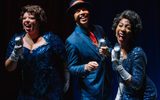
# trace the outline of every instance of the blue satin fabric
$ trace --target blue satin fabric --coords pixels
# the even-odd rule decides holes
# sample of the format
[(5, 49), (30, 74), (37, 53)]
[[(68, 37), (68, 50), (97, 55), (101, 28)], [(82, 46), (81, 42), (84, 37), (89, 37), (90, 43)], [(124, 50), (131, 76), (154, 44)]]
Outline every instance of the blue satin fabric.
[[(20, 100), (60, 100), (62, 97), (63, 88), (64, 84), (64, 79), (63, 74), (64, 66), (63, 66), (65, 59), (65, 48), (63, 43), (58, 36), (54, 34), (51, 32), (46, 32), (42, 34), (43, 38), (45, 39), (47, 43), (46, 44), (39, 47), (31, 52), (30, 50), (24, 47), (23, 48), (23, 58), (20, 58), (18, 62), (18, 66), (17, 69), (20, 74), (16, 77), (20, 77), (20, 87), (18, 98)], [(19, 33), (21, 34), (17, 34), (14, 36), (13, 37), (9, 43), (7, 53), (7, 58), (9, 57), (12, 51), (15, 44), (14, 38), (18, 35), (19, 36), (23, 36), (26, 34), (24, 33)]]
[[(157, 95), (157, 91), (155, 86), (151, 79), (146, 75), (147, 58), (146, 55), (142, 49), (143, 48), (137, 47), (135, 47), (128, 53), (127, 58), (128, 59), (123, 60), (122, 64), (126, 71), (128, 71), (132, 76), (132, 78), (131, 83), (127, 84), (123, 80), (120, 76), (121, 75), (118, 75), (119, 81), (123, 83), (125, 86), (123, 90), (124, 91), (121, 91), (122, 96), (122, 100), (156, 100)], [(113, 66), (114, 68), (114, 65)]]
[[(108, 58), (103, 59), (102, 55), (99, 54), (99, 48), (94, 45), (89, 37), (87, 32), (81, 27), (77, 25), (73, 33), (67, 38), (66, 43), (66, 49), (68, 57), (68, 68), (71, 74), (73, 80), (74, 92), (75, 100), (104, 100), (102, 99), (111, 100), (109, 99), (111, 96), (111, 76), (110, 69), (111, 67), (109, 63), (110, 59)], [(104, 32), (101, 26), (97, 25), (95, 25), (92, 30), (97, 39), (98, 40), (102, 38), (104, 38)], [(84, 65), (88, 63), (90, 61), (95, 61), (99, 64), (98, 68), (94, 71), (90, 72), (85, 71), (84, 69)], [(106, 42), (106, 44), (110, 47), (108, 39), (105, 36)]]

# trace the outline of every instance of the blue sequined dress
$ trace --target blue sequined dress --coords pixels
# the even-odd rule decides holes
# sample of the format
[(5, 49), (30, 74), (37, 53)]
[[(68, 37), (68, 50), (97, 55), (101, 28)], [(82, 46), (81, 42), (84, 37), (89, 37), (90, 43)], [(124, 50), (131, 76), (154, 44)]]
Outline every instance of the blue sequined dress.
[[(19, 89), (18, 100), (61, 100), (62, 96), (64, 83), (63, 72), (64, 67), (63, 66), (65, 59), (65, 48), (63, 43), (58, 36), (54, 34), (51, 32), (44, 32), (42, 36), (46, 41), (47, 43), (31, 51), (27, 48), (23, 47), (23, 58), (19, 59), (18, 64), (18, 66), (16, 70), (20, 73), (18, 77), (20, 77), (20, 84)], [(9, 57), (12, 51), (15, 44), (14, 38), (18, 35), (23, 36), (25, 35), (25, 33), (21, 33), (14, 36), (13, 37), (9, 43), (7, 53), (7, 58)]]
[[(127, 72), (128, 72), (132, 75), (132, 79), (130, 83), (128, 84), (121, 78), (119, 74), (118, 73), (119, 86), (117, 95), (119, 99), (115, 99), (118, 100), (156, 100), (157, 96), (157, 92), (156, 87), (152, 80), (146, 75), (146, 69), (147, 59), (146, 55), (142, 49), (141, 47), (135, 47), (128, 53), (127, 58), (122, 61), (122, 65)], [(113, 65), (113, 69), (115, 67), (114, 63)]]

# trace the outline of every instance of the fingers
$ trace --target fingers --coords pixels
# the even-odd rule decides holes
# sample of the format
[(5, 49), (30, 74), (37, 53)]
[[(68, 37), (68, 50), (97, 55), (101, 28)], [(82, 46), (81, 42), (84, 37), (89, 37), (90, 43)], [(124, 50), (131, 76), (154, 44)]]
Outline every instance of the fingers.
[(85, 70), (90, 71), (92, 71), (98, 68), (98, 66), (99, 66), (97, 62), (93, 61), (89, 62), (89, 63), (85, 65)]
[(106, 51), (107, 47), (100, 47), (99, 52), (101, 54), (102, 54)]
[(15, 45), (14, 48), (16, 49), (20, 49), (24, 46), (20, 45)]
[(14, 47), (14, 51), (16, 55), (21, 55), (23, 52), (23, 48), (22, 47), (24, 46), (20, 45), (15, 45)]
[(111, 53), (109, 53), (109, 48), (106, 46), (102, 46), (101, 48), (100, 46), (99, 53), (102, 55), (107, 56)]
[(112, 62), (117, 61), (119, 60), (118, 56), (115, 51), (114, 48), (111, 53), (111, 60)]

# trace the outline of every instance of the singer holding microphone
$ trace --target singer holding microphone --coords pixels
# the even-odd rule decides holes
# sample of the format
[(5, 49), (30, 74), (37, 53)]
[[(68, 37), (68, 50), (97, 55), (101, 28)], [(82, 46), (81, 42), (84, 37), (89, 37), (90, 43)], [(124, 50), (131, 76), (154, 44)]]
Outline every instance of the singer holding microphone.
[(135, 44), (135, 39), (138, 33), (140, 33), (141, 29), (142, 29), (142, 25), (140, 17), (136, 12), (130, 10), (126, 10), (121, 13), (117, 15), (114, 19), (112, 28), (115, 33), (116, 39), (117, 37), (117, 42), (118, 42), (112, 50), (111, 56), (113, 71), (114, 69), (117, 73), (119, 84), (118, 91), (115, 100), (156, 100), (157, 96), (157, 93), (156, 88), (153, 82), (149, 78), (146, 74), (147, 58), (145, 53), (141, 47), (137, 46), (137, 44)]
[[(112, 66), (107, 62), (111, 62), (108, 60), (110, 59), (109, 52), (110, 43), (105, 35), (105, 34), (102, 27), (98, 25), (94, 25), (92, 24), (90, 19), (92, 16), (91, 17), (91, 12), (93, 9), (90, 3), (82, 0), (72, 0), (69, 7), (68, 12), (73, 18), (73, 19), (76, 24), (75, 28), (71, 35), (66, 39), (66, 48), (68, 59), (68, 69), (70, 72), (73, 86), (74, 100), (102, 100), (106, 99), (107, 100), (111, 100), (111, 80), (110, 69), (108, 69)], [(107, 51), (105, 56), (103, 57), (102, 53), (100, 54), (99, 50), (103, 45)], [(103, 38), (104, 39), (106, 39), (99, 42), (99, 40)]]
[(19, 94), (18, 92), (17, 100), (62, 100), (64, 90), (62, 89), (67, 89), (68, 83), (67, 76), (64, 77), (64, 74), (69, 75), (70, 74), (65, 74), (64, 70), (65, 70), (65, 46), (60, 38), (55, 34), (51, 32), (47, 32), (45, 31), (46, 17), (45, 11), (38, 5), (27, 5), (22, 8), (22, 10), (20, 16), (20, 18), (24, 31), (19, 33), (15, 34), (9, 42), (6, 57), (5, 66), (8, 71), (11, 72), (15, 71), (19, 73), (17, 77), (19, 77), (20, 81), (18, 89), (19, 89)]

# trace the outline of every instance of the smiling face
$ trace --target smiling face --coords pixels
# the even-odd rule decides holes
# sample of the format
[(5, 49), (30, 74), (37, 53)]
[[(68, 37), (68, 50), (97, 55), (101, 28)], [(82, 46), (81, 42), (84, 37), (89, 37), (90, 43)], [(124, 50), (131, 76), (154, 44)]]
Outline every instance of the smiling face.
[(39, 29), (39, 25), (34, 15), (30, 13), (26, 12), (25, 12), (22, 18), (22, 22), (23, 28), (25, 31), (27, 33), (31, 35), (38, 31)]
[(122, 46), (127, 46), (127, 45), (130, 41), (132, 37), (131, 24), (129, 20), (125, 18), (122, 18), (119, 22), (117, 26), (115, 32), (116, 30), (116, 36), (118, 43)]
[(87, 27), (89, 23), (89, 17), (90, 13), (88, 9), (84, 8), (80, 8), (76, 10), (74, 14), (74, 19), (77, 24), (83, 27)]

